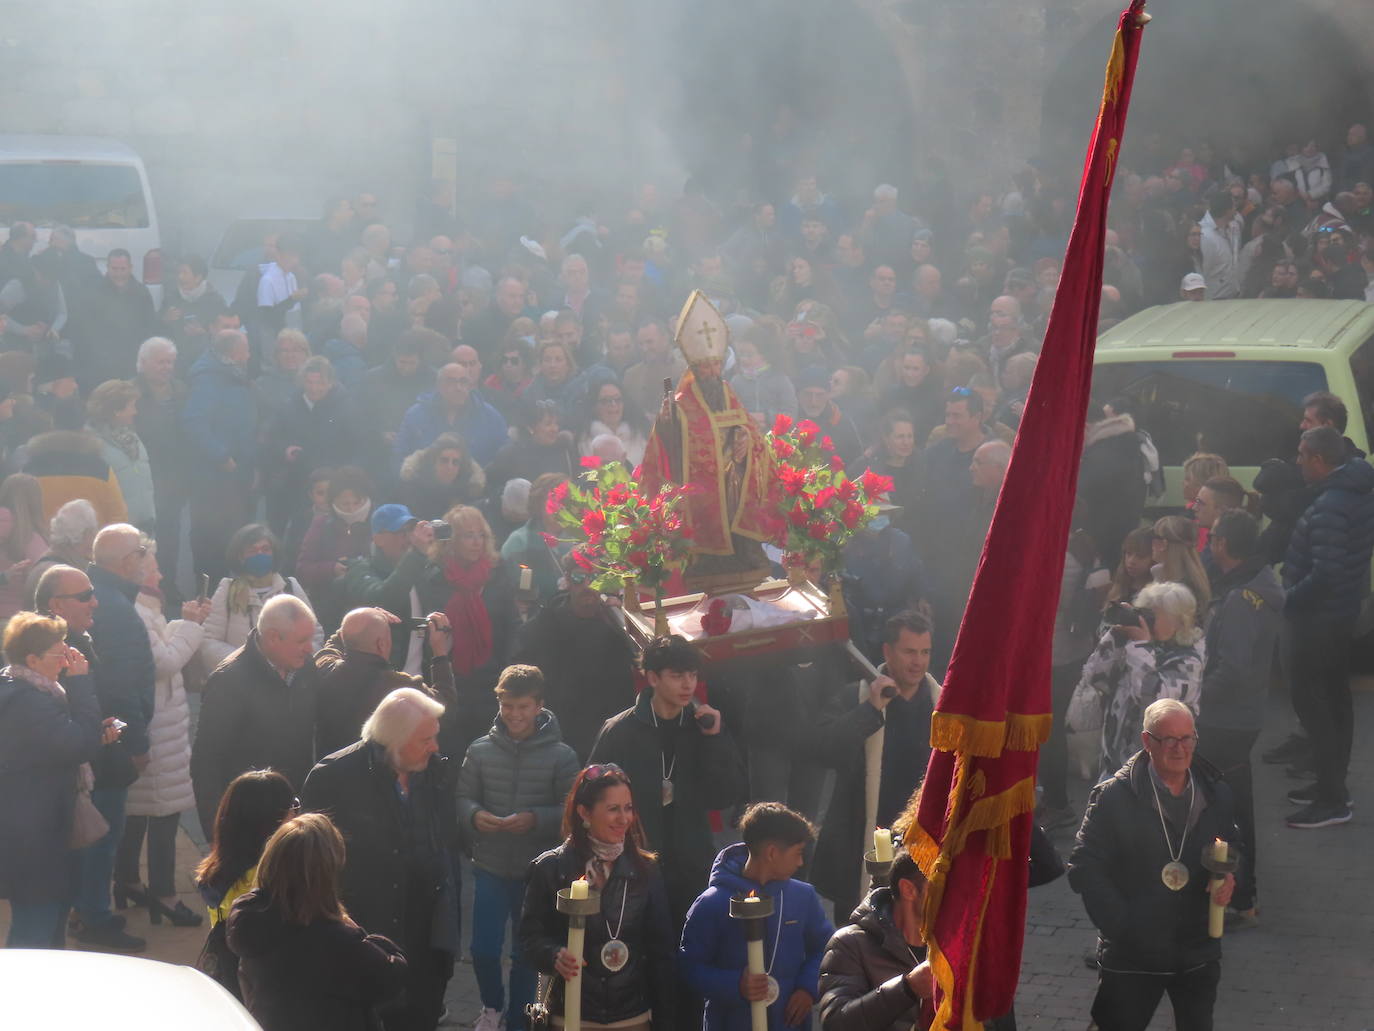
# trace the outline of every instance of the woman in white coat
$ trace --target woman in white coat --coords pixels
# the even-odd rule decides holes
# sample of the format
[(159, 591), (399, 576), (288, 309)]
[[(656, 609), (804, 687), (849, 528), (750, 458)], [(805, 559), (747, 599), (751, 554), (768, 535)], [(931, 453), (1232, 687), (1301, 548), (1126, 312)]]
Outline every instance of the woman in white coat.
[[(117, 855), (114, 882), (115, 904), (122, 909), (131, 901), (148, 906), (151, 922), (159, 925), (165, 915), (177, 926), (200, 926), (203, 917), (178, 900), (174, 877), (177, 832), (182, 812), (195, 809), (190, 770), (190, 715), (182, 671), (201, 645), (209, 601), (190, 601), (182, 606), (183, 618), (168, 622), (163, 613), (163, 599), (154, 543), (145, 539), (148, 548), (143, 585), (135, 605), (148, 634), (156, 672), (154, 715), (149, 726), (149, 762), (129, 790), (126, 809), (127, 819)], [(146, 887), (140, 881), (140, 860), (145, 836), (148, 843), (148, 881)]]
[[(269, 528), (262, 524), (249, 524), (235, 533), (227, 548), (227, 563), (233, 575), (222, 579), (211, 598), (200, 654), (207, 675), (247, 641), (250, 633), (256, 627), (258, 615), (267, 600), (283, 592), (291, 594), (309, 604), (308, 594), (294, 577), (284, 576), (277, 571), (281, 549), (279, 541)], [(323, 647), (323, 633), (317, 621), (314, 639), (315, 650)]]

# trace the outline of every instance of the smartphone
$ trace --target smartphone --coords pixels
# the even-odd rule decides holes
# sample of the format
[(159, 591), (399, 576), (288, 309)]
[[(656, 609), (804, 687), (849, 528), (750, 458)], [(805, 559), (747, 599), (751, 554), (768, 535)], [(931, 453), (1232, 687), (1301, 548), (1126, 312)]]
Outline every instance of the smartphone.
[(124, 721), (117, 718), (113, 718), (110, 726), (117, 731), (122, 731), (127, 728), (128, 724)]
[(202, 573), (200, 576), (200, 581), (199, 600), (204, 601), (208, 599), (209, 595), (209, 589), (210, 579), (209, 574)]

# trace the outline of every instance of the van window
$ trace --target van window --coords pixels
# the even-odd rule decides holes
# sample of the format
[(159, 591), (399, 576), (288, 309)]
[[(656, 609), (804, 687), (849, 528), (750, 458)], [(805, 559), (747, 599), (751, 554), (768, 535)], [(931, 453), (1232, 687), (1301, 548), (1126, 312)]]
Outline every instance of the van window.
[(29, 221), (40, 227), (62, 224), (78, 229), (144, 228), (149, 227), (149, 215), (141, 179), (136, 166), (124, 164), (105, 164), (70, 161), (0, 163), (0, 225), (10, 225), (17, 221)]
[(1101, 363), (1094, 370), (1093, 397), (1104, 403), (1117, 396), (1125, 395), (1135, 401), (1140, 425), (1152, 435), (1163, 464), (1177, 466), (1197, 450), (1219, 453), (1232, 466), (1256, 466), (1273, 457), (1289, 458), (1295, 453), (1302, 414), (1302, 399), (1310, 393), (1328, 389), (1324, 369), (1317, 363), (1284, 361), (1201, 360)]

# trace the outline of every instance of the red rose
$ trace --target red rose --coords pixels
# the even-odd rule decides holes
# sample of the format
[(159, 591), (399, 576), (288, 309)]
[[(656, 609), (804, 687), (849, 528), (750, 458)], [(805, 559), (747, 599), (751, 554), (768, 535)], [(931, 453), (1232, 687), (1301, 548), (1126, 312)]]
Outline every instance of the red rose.
[(572, 556), (575, 563), (584, 571), (591, 572), (595, 570), (594, 564), (585, 552), (581, 549), (577, 549), (572, 552)]
[(837, 497), (838, 493), (834, 487), (826, 487), (817, 492), (814, 497), (814, 504), (817, 509), (823, 509), (829, 505)]
[(864, 472), (861, 481), (864, 489), (871, 499), (890, 493), (894, 487), (894, 482), (892, 478), (874, 473), (870, 468)]
[(805, 471), (791, 467), (783, 466), (778, 471), (778, 475), (786, 494), (794, 496), (801, 492), (805, 485), (806, 477)]
[(826, 527), (831, 524), (816, 522), (807, 527), (807, 532), (810, 537), (817, 540), (824, 540), (828, 538), (829, 532)]
[(581, 457), (581, 467), (591, 469), (599, 467), (602, 463), (602, 460), (599, 456), (593, 455)]
[(858, 486), (851, 480), (846, 477), (841, 480), (837, 487), (838, 492), (841, 499), (847, 502), (855, 499), (858, 493)]
[(794, 526), (800, 528), (806, 526), (808, 521), (808, 516), (799, 501), (788, 514), (788, 521)]
[(832, 471), (839, 472), (843, 472), (845, 467), (843, 460), (838, 454), (832, 453), (829, 462)]
[(835, 450), (832, 438), (828, 436), (824, 436), (821, 440), (820, 445), (821, 449), (826, 452), (832, 452)]
[(779, 437), (775, 437), (771, 439), (775, 456), (780, 459), (790, 458), (794, 453), (796, 449), (786, 440)]
[(582, 518), (582, 529), (589, 539), (599, 536), (606, 531), (607, 522), (604, 512), (598, 509), (594, 509), (587, 512)]
[(551, 548), (555, 548), (561, 543), (556, 536), (545, 532), (541, 532), (541, 535), (547, 546)]
[(779, 437), (786, 434), (792, 428), (793, 422), (792, 418), (786, 415), (781, 413), (776, 416), (772, 431), (774, 435)]
[(841, 516), (841, 520), (848, 529), (855, 529), (864, 512), (864, 508), (855, 501), (851, 501), (847, 503)]
[(562, 482), (552, 489), (546, 499), (546, 513), (551, 514), (557, 514), (564, 504), (568, 495), (570, 485), (566, 482)]
[(808, 447), (812, 445), (820, 432), (820, 428), (813, 422), (809, 420), (804, 420), (798, 424), (798, 441), (804, 447)]

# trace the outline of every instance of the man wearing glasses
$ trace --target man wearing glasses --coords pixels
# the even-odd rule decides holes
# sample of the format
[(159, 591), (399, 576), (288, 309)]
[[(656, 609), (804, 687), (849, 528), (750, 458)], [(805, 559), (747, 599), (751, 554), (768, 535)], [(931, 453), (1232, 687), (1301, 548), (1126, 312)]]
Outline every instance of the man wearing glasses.
[[(142, 569), (148, 551), (137, 528), (127, 524), (111, 524), (96, 534), (87, 584), (92, 592), (89, 629), (97, 658), (90, 669), (105, 717), (114, 716), (127, 723), (120, 745), (103, 748), (101, 757), (93, 766), (95, 785), (91, 798), (111, 827), (108, 834), (82, 851), (76, 906), (83, 927), (76, 937), (83, 942), (133, 950), (127, 936), (113, 919), (110, 893), (115, 853), (123, 831), (127, 790), (148, 763), (148, 726), (154, 711), (155, 666), (148, 635), (134, 605), (143, 577)], [(80, 607), (87, 593), (74, 582), (70, 599), (54, 597), (55, 602), (69, 600)]]
[(1232, 874), (1209, 892), (1211, 876), (1202, 864), (1203, 851), (1219, 838), (1237, 849), (1231, 790), (1213, 766), (1195, 757), (1198, 739), (1191, 711), (1177, 699), (1159, 699), (1144, 710), (1142, 748), (1116, 774), (1094, 788), (1069, 861), (1069, 881), (1098, 929), (1099, 987), (1090, 1013), (1099, 1031), (1144, 1031), (1166, 990), (1173, 1005), (1176, 1026), (1193, 1031), (1210, 1030), (1220, 971), (1220, 940), (1208, 937), (1208, 903), (1229, 904), (1235, 886)]

